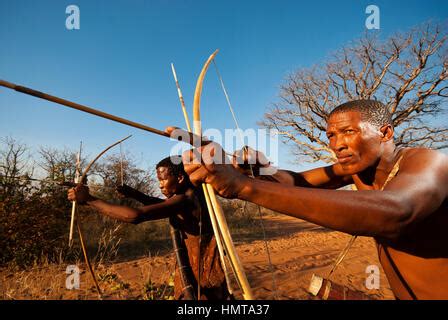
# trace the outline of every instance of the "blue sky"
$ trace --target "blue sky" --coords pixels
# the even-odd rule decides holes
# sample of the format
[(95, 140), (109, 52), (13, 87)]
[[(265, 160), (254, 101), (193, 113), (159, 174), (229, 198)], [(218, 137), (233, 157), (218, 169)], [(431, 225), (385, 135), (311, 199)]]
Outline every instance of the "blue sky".
[[(189, 112), (191, 108), (196, 79), (205, 60), (216, 48), (221, 49), (216, 59), (242, 129), (254, 128), (268, 107), (277, 99), (278, 89), (287, 74), (299, 68), (309, 67), (322, 61), (333, 52), (365, 32), (365, 9), (370, 3), (379, 6), (381, 13), (381, 36), (385, 37), (429, 20), (443, 20), (447, 18), (448, 1), (271, 1), (177, 1), (173, 0), (135, 1), (22, 1), (0, 0), (0, 78), (46, 92), (160, 129), (170, 125), (185, 126), (169, 64), (174, 61)], [(8, 90), (0, 89), (0, 137), (10, 135), (34, 148), (40, 145), (61, 148), (65, 146), (76, 149), (82, 139), (87, 154), (93, 156), (109, 144), (129, 134), (135, 135), (124, 146), (144, 167), (148, 167), (167, 155), (174, 143), (154, 135)], [(204, 85), (202, 105), (203, 128), (235, 128), (214, 70), (210, 68)], [(68, 31), (65, 27), (66, 6), (76, 4), (81, 10), (81, 29)], [(305, 169), (306, 165), (293, 164), (287, 147), (280, 145), (280, 166), (296, 170)]]

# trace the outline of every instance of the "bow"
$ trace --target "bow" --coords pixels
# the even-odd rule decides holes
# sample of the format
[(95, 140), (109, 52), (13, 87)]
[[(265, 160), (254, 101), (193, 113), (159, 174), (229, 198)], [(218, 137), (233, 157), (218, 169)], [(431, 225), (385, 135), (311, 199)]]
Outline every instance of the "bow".
[[(89, 272), (93, 280), (100, 299), (102, 298), (102, 293), (97, 280), (91, 264), (87, 254), (87, 252), (84, 240), (82, 233), (80, 224), (78, 219), (76, 219), (77, 229), (79, 236), (82, 250), (85, 262), (89, 270)], [(133, 135), (130, 135), (112, 144), (103, 150), (88, 164), (81, 177), (77, 182), (78, 186), (82, 184), (86, 177), (89, 171), (95, 162), (110, 149), (126, 140)], [(75, 219), (73, 210), (72, 212), (72, 221)], [(76, 201), (73, 201), (73, 207), (76, 207)]]
[[(228, 106), (233, 118), (236, 128), (239, 133), (240, 138), (243, 146), (242, 151), (243, 149), (243, 159), (245, 155), (249, 159), (249, 149), (247, 145), (244, 145), (244, 139), (233, 108), (228, 94), (226, 89), (221, 75), (218, 69), (216, 61), (213, 61), (217, 75), (221, 84), (222, 89), (226, 99)], [(272, 262), (269, 247), (267, 242), (266, 237), (265, 229), (263, 221), (263, 216), (261, 210), (261, 206), (257, 205), (263, 237), (264, 242), (271, 274), (272, 276), (272, 281), (274, 292), (274, 299), (278, 298), (277, 295), (277, 286)], [(255, 178), (255, 176), (252, 164), (251, 164), (249, 160), (249, 165), (250, 173), (251, 178)]]
[[(233, 291), (230, 285), (230, 281), (229, 274), (226, 264), (225, 259), (225, 255), (222, 241), (221, 236), (218, 231), (215, 236), (221, 263), (224, 273), (226, 281), (227, 288), (230, 295), (233, 296)], [(173, 75), (176, 85), (179, 99), (188, 131), (192, 133), (190, 122), (186, 109), (185, 104), (180, 86), (178, 81), (176, 72), (173, 64), (171, 64), (172, 71)], [(206, 203), (208, 211), (212, 213), (214, 218), (214, 213), (213, 209), (208, 192), (209, 191), (203, 190), (204, 196)], [(201, 273), (200, 266), (203, 264), (199, 263), (198, 278), (198, 297), (200, 297), (200, 281)], [(201, 248), (202, 231), (201, 227), (202, 225), (202, 221), (200, 221), (200, 229), (199, 248)], [(213, 230), (217, 229), (216, 223), (216, 219), (211, 219)], [(200, 261), (200, 257), (197, 259)], [(202, 218), (202, 214), (200, 217)], [(199, 254), (200, 256), (200, 249)]]
[[(244, 299), (254, 299), (241, 263), (234, 247), (223, 211), (217, 200), (212, 186), (203, 183), (202, 187), (209, 207), (213, 207), (213, 211), (209, 210), (210, 216), (212, 223), (214, 232), (217, 239), (221, 235), (223, 244), (236, 279), (243, 293)], [(13, 90), (75, 109), (130, 126), (162, 136), (172, 138), (169, 134), (163, 131), (113, 115), (64, 99), (9, 82), (0, 79), (0, 85)], [(194, 96), (194, 103), (193, 107), (194, 131), (195, 134), (201, 135), (200, 105), (200, 101), (202, 90), (202, 85), (208, 68), (218, 51), (215, 51), (209, 58), (204, 65), (198, 78)], [(101, 153), (93, 162), (108, 150), (116, 144), (114, 144)], [(82, 182), (84, 178), (91, 165), (89, 165), (81, 179)], [(78, 231), (80, 234), (80, 238), (82, 238), (79, 226), (78, 224)], [(92, 277), (96, 280), (90, 266)], [(83, 249), (84, 254), (86, 259), (85, 249)], [(98, 285), (96, 289), (100, 292)]]
[[(213, 187), (208, 184), (202, 184), (202, 186), (208, 205), (214, 209), (209, 211), (210, 217), (215, 236), (218, 240), (221, 236), (224, 247), (229, 259), (230, 264), (240, 288), (241, 288), (244, 299), (249, 300), (253, 300), (254, 298), (244, 270), (233, 243), (225, 217), (222, 209), (216, 197)], [(194, 96), (193, 110), (194, 132), (197, 135), (202, 136), (200, 109), (200, 103), (204, 79), (210, 64), (218, 53), (217, 49), (208, 59), (205, 63), (197, 80)]]
[[(71, 218), (69, 236), (69, 247), (71, 247), (73, 243), (73, 237), (74, 225), (76, 210), (77, 209), (76, 205), (76, 201), (73, 201), (72, 204)], [(76, 164), (76, 169), (74, 183), (77, 184), (81, 181), (79, 181), (80, 175), (80, 166), (82, 146), (82, 142), (81, 141), (79, 151), (77, 155)]]

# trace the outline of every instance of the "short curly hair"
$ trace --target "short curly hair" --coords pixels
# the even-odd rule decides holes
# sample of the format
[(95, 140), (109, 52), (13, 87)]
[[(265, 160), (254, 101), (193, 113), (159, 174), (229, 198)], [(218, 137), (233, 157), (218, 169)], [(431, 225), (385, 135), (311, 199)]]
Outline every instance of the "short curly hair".
[(156, 165), (156, 169), (160, 168), (161, 167), (166, 167), (171, 175), (176, 176), (183, 175), (184, 177), (188, 177), (188, 176), (185, 171), (184, 168), (182, 161), (182, 157), (178, 155), (174, 156), (170, 156), (163, 159)]
[(390, 113), (387, 107), (382, 103), (378, 101), (374, 100), (354, 100), (345, 103), (338, 106), (329, 113), (328, 119), (334, 114), (341, 112), (348, 112), (353, 111), (360, 112), (362, 120), (370, 123), (378, 127), (385, 125), (389, 125), (393, 126), (392, 118)]

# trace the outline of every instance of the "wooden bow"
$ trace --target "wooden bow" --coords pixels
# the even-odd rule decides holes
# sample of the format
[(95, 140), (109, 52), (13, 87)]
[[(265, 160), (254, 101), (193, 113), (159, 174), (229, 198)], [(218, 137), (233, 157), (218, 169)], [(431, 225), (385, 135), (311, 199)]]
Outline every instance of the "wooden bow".
[[(214, 190), (212, 186), (208, 184), (201, 184), (208, 204), (209, 202), (213, 210), (209, 210), (209, 212), (215, 236), (217, 239), (221, 238), (230, 262), (231, 267), (234, 273), (239, 286), (241, 288), (244, 299), (249, 300), (253, 300), (254, 298), (244, 270), (233, 243), (225, 217), (221, 206), (218, 201)], [(197, 135), (202, 136), (200, 109), (200, 103), (204, 79), (209, 66), (219, 51), (217, 49), (208, 59), (205, 63), (198, 78), (195, 90), (193, 108), (194, 132)]]
[[(97, 280), (88, 256), (86, 248), (79, 221), (79, 219), (76, 219), (77, 228), (80, 240), (82, 250), (84, 258), (90, 274), (95, 285), (99, 298), (102, 299), (102, 293)], [(112, 144), (99, 153), (87, 166), (78, 182), (78, 186), (82, 185), (89, 171), (97, 160), (109, 150), (115, 146), (121, 143), (133, 135), (130, 135)], [(72, 221), (75, 220), (74, 212), (72, 212)], [(72, 206), (76, 207), (76, 201), (74, 201)]]
[[(215, 221), (214, 231), (217, 238), (221, 236), (224, 244), (225, 250), (228, 255), (231, 267), (235, 274), (236, 279), (243, 293), (244, 299), (254, 299), (241, 263), (237, 255), (222, 209), (217, 200), (213, 187), (204, 183), (202, 187), (207, 201), (213, 209), (214, 214), (210, 211), (210, 216), (213, 225)], [(113, 115), (64, 99), (45, 93), (9, 82), (0, 79), (0, 86), (4, 87), (62, 105), (130, 126), (162, 136), (172, 138), (169, 134), (163, 131)], [(202, 91), (202, 85), (208, 68), (218, 51), (217, 49), (209, 58), (204, 65), (198, 78), (194, 98), (193, 110), (194, 128), (194, 133), (201, 136), (200, 100)], [(82, 182), (89, 168), (87, 168), (80, 181)], [(105, 152), (112, 147), (112, 146), (96, 157), (95, 161)], [(90, 270), (96, 284), (96, 280), (92, 270)], [(87, 252), (83, 249), (85, 257)], [(81, 236), (79, 225), (78, 230)], [(100, 294), (98, 285), (97, 289)]]

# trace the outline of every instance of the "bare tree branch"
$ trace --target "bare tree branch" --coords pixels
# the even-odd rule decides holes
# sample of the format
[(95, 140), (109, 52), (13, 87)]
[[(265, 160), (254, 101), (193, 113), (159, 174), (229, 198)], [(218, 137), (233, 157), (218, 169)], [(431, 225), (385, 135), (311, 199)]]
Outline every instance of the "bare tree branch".
[(448, 89), (447, 26), (427, 23), (402, 34), (397, 34), (383, 41), (367, 33), (360, 39), (334, 53), (330, 60), (307, 69), (302, 69), (290, 74), (280, 88), (279, 101), (265, 115), (260, 125), (278, 130), (285, 143), (294, 147), (292, 151), (301, 159), (312, 162), (321, 160), (330, 162), (335, 159), (328, 145), (325, 134), (327, 117), (333, 108), (347, 101), (357, 99), (378, 99), (387, 105), (393, 116), (397, 144), (405, 146), (424, 146), (438, 149), (447, 147), (447, 133), (446, 124), (440, 128), (434, 122), (435, 117), (444, 114), (447, 108)]

